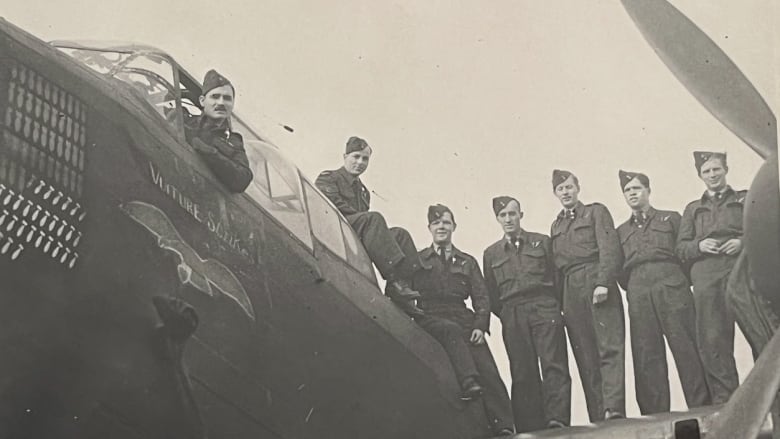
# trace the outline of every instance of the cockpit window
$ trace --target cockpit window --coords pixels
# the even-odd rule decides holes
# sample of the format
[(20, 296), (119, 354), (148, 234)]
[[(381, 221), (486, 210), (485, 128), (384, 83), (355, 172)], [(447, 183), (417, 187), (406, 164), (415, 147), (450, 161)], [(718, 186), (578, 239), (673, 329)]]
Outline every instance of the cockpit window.
[(59, 46), (58, 49), (99, 73), (104, 74), (109, 74), (117, 66), (122, 64), (133, 55), (129, 52), (120, 52), (81, 48), (63, 46)]
[(337, 209), (319, 192), (308, 181), (304, 181), (304, 185), (313, 234), (319, 241), (365, 276), (375, 282), (376, 278), (369, 258), (353, 229), (339, 213)]
[(346, 250), (341, 227), (337, 210), (320, 195), (307, 180), (304, 184), (307, 202), (310, 214), (311, 224), (314, 236), (334, 253), (344, 259), (346, 259)]
[(264, 142), (245, 137), (244, 145), (254, 179), (244, 192), (288, 229), (308, 247), (312, 249), (312, 240), (302, 198), (300, 179), (296, 168), (288, 162), (272, 147)]
[(173, 66), (167, 58), (157, 53), (140, 51), (132, 53), (125, 52), (60, 46), (59, 49), (99, 73), (116, 78), (129, 85), (134, 92), (151, 105), (152, 108), (178, 132), (181, 128), (180, 108), (178, 99), (180, 94), (177, 85), (177, 80)]

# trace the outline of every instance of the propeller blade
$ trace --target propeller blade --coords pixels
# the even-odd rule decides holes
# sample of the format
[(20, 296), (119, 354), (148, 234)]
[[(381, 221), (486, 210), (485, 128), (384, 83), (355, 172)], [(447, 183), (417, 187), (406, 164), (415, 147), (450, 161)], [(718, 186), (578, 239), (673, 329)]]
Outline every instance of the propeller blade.
[(723, 124), (755, 151), (764, 158), (777, 150), (777, 133), (776, 118), (762, 96), (728, 56), (701, 30), (683, 14), (665, 0), (621, 0), (624, 7), (646, 40), (670, 70), (697, 100)]
[(777, 372), (780, 368), (780, 331), (777, 331), (771, 340), (765, 347), (746, 379), (732, 395), (713, 422), (707, 435), (708, 438), (755, 438), (759, 433), (767, 413), (777, 396), (778, 387), (780, 387), (780, 376)]

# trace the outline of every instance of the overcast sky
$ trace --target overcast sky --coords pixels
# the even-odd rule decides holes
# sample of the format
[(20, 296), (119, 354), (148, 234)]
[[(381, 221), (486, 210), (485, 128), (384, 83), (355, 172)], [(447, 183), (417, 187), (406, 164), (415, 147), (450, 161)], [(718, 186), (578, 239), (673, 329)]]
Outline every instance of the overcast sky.
[[(384, 213), (390, 223), (408, 228), (420, 246), (427, 245), (426, 206), (439, 202), (449, 205), (457, 218), (456, 245), (480, 259), (483, 249), (502, 236), (490, 207), (492, 196), (504, 194), (519, 197), (525, 211), (524, 228), (545, 233), (560, 208), (550, 189), (551, 169), (569, 169), (581, 177), (583, 201), (606, 203), (618, 224), (629, 216), (617, 180), (618, 168), (645, 172), (650, 176), (655, 207), (680, 211), (704, 189), (694, 170), (691, 152), (697, 149), (728, 151), (730, 168), (729, 181), (736, 189), (747, 188), (761, 161), (694, 100), (653, 53), (617, 0), (563, 1), (495, 0), (490, 2), (441, 0), (368, 2), (345, 0), (336, 3), (296, 0), (265, 2), (231, 0), (183, 2), (79, 0), (49, 2), (11, 0), (0, 12), (8, 20), (43, 39), (103, 39), (142, 42), (166, 50), (197, 78), (214, 67), (237, 85), (237, 113), (276, 142), (312, 181), (320, 170), (340, 167), (345, 140), (353, 134), (366, 138), (375, 151), (364, 181), (375, 193), (371, 207)], [(719, 44), (777, 110), (779, 56), (775, 26), (779, 11), (772, 0), (743, 0), (737, 3), (678, 0), (673, 2)], [(508, 365), (500, 337), (500, 327), (494, 320), (491, 344), (508, 384)], [(577, 378), (573, 386), (573, 422), (586, 422), (582, 390)], [(627, 394), (629, 415), (636, 415), (630, 354), (627, 350)], [(737, 347), (742, 378), (752, 363), (747, 346), (739, 338)], [(673, 409), (686, 408), (673, 372)], [(294, 134), (281, 129), (278, 124), (294, 126)]]

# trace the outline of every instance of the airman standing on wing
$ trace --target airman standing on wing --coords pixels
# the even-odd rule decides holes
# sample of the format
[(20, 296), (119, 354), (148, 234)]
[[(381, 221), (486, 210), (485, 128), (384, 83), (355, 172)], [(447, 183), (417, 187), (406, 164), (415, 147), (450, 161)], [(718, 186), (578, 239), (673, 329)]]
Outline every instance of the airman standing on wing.
[(681, 220), (680, 214), (674, 211), (656, 210), (650, 203), (650, 181), (645, 174), (619, 170), (619, 181), (628, 206), (632, 209), (632, 216), (617, 228), (624, 256), (623, 272), (620, 279), (627, 296), (637, 403), (643, 415), (670, 411), (670, 394), (664, 335), (676, 363), (688, 408), (698, 407), (711, 404), (696, 341), (694, 305), (687, 278), (675, 253), (676, 240)]
[(683, 215), (677, 240), (677, 254), (683, 262), (689, 265), (696, 311), (696, 326), (697, 340), (708, 386), (713, 404), (725, 403), (739, 384), (734, 354), (734, 317), (727, 307), (725, 294), (727, 281), (742, 248), (742, 223), (744, 203), (747, 191), (735, 191), (726, 182), (728, 170), (726, 153), (705, 152), (697, 151), (694, 155), (695, 165), (700, 179), (705, 183), (706, 189), (702, 196), (687, 205)]
[(551, 229), (552, 248), (555, 264), (562, 274), (564, 320), (582, 381), (590, 421), (625, 417), (625, 388), (624, 353), (625, 333), (622, 301), (616, 281), (622, 265), (622, 253), (619, 240), (610, 213), (604, 205), (596, 203), (586, 205), (579, 201), (580, 186), (577, 177), (568, 171), (554, 170), (552, 180), (553, 189), (563, 208), (553, 223)]
[(568, 357), (564, 326), (556, 283), (556, 273), (549, 236), (524, 230), (519, 224), (523, 214), (520, 204), (514, 197), (501, 196), (493, 199), (493, 209), (497, 222), (502, 226), (503, 236), (484, 251), (483, 267), (492, 309), (502, 322), (504, 344), (509, 357), (512, 380), (512, 403), (516, 428), (519, 433), (566, 426), (570, 423), (571, 383), (568, 366)]

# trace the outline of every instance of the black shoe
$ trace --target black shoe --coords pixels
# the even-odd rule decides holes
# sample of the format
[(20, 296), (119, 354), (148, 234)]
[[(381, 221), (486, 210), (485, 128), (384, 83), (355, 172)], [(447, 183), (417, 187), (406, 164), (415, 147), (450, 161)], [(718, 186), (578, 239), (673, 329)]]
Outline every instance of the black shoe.
[(479, 384), (474, 377), (469, 377), (464, 379), (461, 387), (462, 389), (461, 400), (466, 401), (470, 401), (480, 397), (483, 392), (483, 387), (479, 385)]
[(388, 282), (385, 291), (388, 296), (394, 299), (403, 300), (410, 300), (419, 299), (421, 296), (419, 292), (412, 290), (408, 282), (404, 281), (391, 281), (393, 282)]
[(621, 419), (626, 417), (621, 413), (621, 412), (609, 409), (607, 409), (605, 413), (605, 420)]
[(496, 433), (496, 436), (512, 436), (515, 434), (514, 430), (513, 430), (509, 428), (503, 428)]
[(550, 420), (548, 423), (546, 428), (549, 429), (565, 428), (566, 426), (565, 424), (559, 421), (555, 420)]
[(408, 315), (413, 318), (422, 318), (425, 314), (423, 310), (416, 306), (415, 300), (392, 299), (394, 300), (392, 301)]

